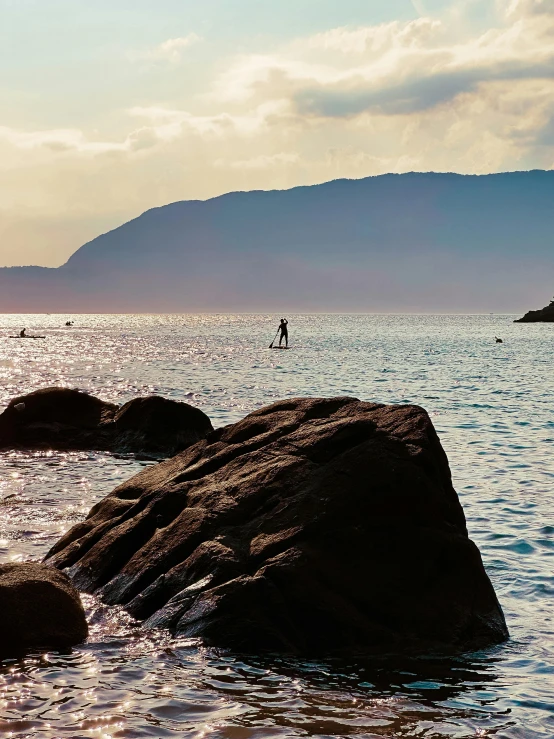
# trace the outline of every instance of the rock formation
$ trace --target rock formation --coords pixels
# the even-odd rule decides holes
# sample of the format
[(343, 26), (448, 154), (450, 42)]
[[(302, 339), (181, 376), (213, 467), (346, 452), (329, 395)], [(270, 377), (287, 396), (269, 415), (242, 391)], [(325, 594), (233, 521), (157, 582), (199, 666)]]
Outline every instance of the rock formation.
[(110, 451), (143, 453), (155, 456), (170, 456), (205, 437), (213, 429), (210, 420), (202, 411), (187, 404), (154, 396), (133, 399), (121, 407), (105, 402), (86, 393), (66, 388), (46, 388), (13, 399), (0, 417), (0, 447), (52, 448), (57, 449), (93, 449)]
[(87, 638), (88, 630), (86, 619), (79, 595), (67, 576), (54, 568), (40, 563), (10, 563), (0, 565), (0, 657), (12, 656), (31, 648), (65, 648), (81, 643)]
[(386, 406), (345, 398), (326, 399), (290, 399), (256, 411), (238, 423), (218, 430), (177, 456), (145, 470), (117, 488), (90, 511), (88, 518), (71, 529), (48, 554), (49, 563), (67, 569), (77, 587), (100, 596), (108, 604), (122, 604), (136, 617), (186, 636), (203, 638), (209, 643), (246, 650), (284, 650), (298, 653), (394, 649), (414, 645), (434, 645), (453, 650), (484, 646), (504, 640), (508, 634), (503, 615), (475, 544), (468, 538), (463, 511), (452, 485), (448, 461), (426, 411), (416, 406)]
[(529, 311), (521, 318), (514, 321), (515, 322), (554, 322), (554, 298), (549, 305), (539, 310)]

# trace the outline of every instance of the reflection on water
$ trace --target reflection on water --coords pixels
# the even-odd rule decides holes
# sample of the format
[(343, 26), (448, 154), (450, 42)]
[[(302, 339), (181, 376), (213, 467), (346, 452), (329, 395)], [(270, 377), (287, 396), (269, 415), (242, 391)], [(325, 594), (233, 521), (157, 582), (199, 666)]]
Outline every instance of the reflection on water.
[(193, 640), (172, 640), (165, 632), (145, 633), (114, 609), (97, 619), (102, 609), (89, 596), (86, 601), (94, 624), (88, 645), (70, 654), (42, 654), (4, 664), (3, 719), (0, 724), (1, 731), (31, 731), (31, 735), (108, 736), (205, 736), (224, 737), (311, 736), (332, 737), (353, 735), (383, 737), (443, 736), (462, 737), (491, 735), (515, 725), (510, 709), (499, 705), (496, 667), (500, 657), (494, 653), (450, 660), (441, 658), (313, 661), (308, 662), (279, 657), (244, 657), (205, 649)]
[[(253, 409), (284, 396), (351, 394), (370, 401), (419, 403), (429, 410), (450, 459), (455, 483), (466, 512), (470, 534), (479, 546), (505, 612), (512, 636), (507, 645), (453, 659), (435, 655), (307, 662), (288, 658), (238, 655), (206, 649), (196, 641), (172, 639), (166, 631), (146, 632), (120, 609), (107, 608), (90, 597), (84, 598), (91, 627), (89, 642), (68, 654), (38, 654), (0, 663), (0, 736), (25, 737), (301, 737), (501, 737), (554, 738), (554, 506), (552, 448), (553, 438), (551, 370), (554, 359), (554, 326), (515, 325), (505, 316), (289, 316), (293, 352), (270, 352), (267, 347), (276, 330), (276, 318), (262, 316), (72, 316), (76, 328), (64, 329), (65, 316), (0, 317), (0, 406), (14, 395), (51, 384), (84, 388), (116, 403), (151, 392), (192, 402), (208, 413), (216, 425), (235, 421)], [(132, 458), (90, 452), (16, 452), (0, 452), (0, 561), (40, 559), (52, 544), (112, 488), (148, 464)], [(21, 326), (49, 336), (44, 342), (11, 341), (1, 338)], [(494, 343), (495, 334), (505, 339), (501, 346)]]

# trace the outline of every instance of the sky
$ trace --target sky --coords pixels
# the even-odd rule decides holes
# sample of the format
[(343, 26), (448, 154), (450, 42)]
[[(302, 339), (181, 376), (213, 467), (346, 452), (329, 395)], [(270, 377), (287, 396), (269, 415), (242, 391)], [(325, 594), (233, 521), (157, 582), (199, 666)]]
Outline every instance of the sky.
[(33, 264), (58, 267), (82, 244), (153, 207), (184, 199), (204, 199), (233, 190), (286, 188), (344, 177), (356, 178), (388, 172), (437, 171), (480, 173), (554, 167), (554, 0), (232, 0), (0, 0), (0, 266)]

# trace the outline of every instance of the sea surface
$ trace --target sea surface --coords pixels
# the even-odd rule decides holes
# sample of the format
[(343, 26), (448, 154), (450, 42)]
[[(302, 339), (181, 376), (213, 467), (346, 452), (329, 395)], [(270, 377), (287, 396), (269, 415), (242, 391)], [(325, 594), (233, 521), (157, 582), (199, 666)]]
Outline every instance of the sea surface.
[[(503, 645), (462, 656), (304, 661), (283, 657), (248, 656), (209, 649), (192, 640), (174, 639), (164, 631), (145, 632), (118, 608), (108, 608), (85, 595), (91, 632), (88, 642), (68, 653), (31, 653), (23, 659), (0, 662), (0, 737), (98, 737), (171, 737), (243, 739), (274, 737), (507, 737), (552, 739), (554, 735), (554, 324), (513, 324), (513, 316), (289, 315), (291, 351), (269, 350), (280, 316), (268, 315), (4, 315), (0, 317), (0, 411), (13, 396), (53, 385), (78, 388), (119, 403), (150, 392), (189, 402), (207, 412), (216, 427), (236, 421), (254, 409), (284, 397), (351, 395), (368, 401), (421, 404), (429, 411), (449, 458), (456, 487), (466, 514), (470, 536), (478, 545), (506, 616), (512, 638)], [(0, 452), (0, 562), (41, 559), (61, 534), (86, 515), (91, 506), (149, 462), (94, 452), (16, 452)], [(47, 339), (22, 341), (7, 338), (24, 328)], [(70, 317), (76, 325), (63, 327)]]

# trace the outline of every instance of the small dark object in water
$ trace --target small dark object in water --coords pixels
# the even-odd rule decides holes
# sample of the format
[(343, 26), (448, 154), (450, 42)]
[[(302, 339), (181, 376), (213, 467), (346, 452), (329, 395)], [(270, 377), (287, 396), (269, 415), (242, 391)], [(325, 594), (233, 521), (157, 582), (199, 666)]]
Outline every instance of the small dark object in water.
[(496, 343), (503, 343), (503, 340), (502, 339), (495, 336)]

